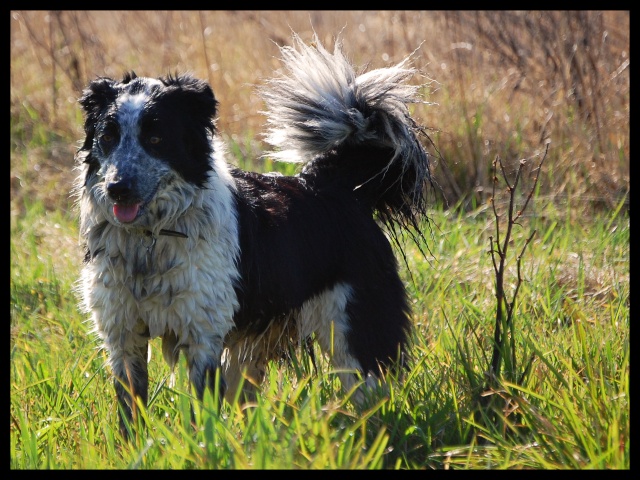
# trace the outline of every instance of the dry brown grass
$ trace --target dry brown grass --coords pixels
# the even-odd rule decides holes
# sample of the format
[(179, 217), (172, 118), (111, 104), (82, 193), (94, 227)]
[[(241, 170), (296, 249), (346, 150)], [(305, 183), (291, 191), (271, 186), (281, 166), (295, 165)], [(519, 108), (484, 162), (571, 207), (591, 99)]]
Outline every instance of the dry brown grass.
[(424, 75), (426, 99), (436, 105), (416, 105), (415, 114), (428, 128), (442, 158), (434, 162), (435, 177), (448, 204), (478, 205), (489, 197), (491, 163), (498, 154), (508, 165), (543, 151), (546, 142), (551, 141), (540, 193), (561, 203), (569, 201), (576, 207), (590, 206), (614, 208), (629, 190), (629, 153), (630, 133), (629, 12), (498, 12), (368, 11), (360, 12), (216, 11), (162, 12), (12, 11), (11, 16), (11, 88), (12, 208), (20, 210), (23, 195), (37, 195), (51, 208), (66, 202), (75, 148), (82, 135), (82, 120), (76, 101), (85, 83), (99, 75), (119, 77), (127, 70), (150, 76), (186, 71), (209, 80), (221, 105), (218, 125), (244, 156), (253, 158), (263, 150), (260, 140), (264, 118), (259, 112), (263, 107), (254, 87), (279, 67), (277, 45), (290, 44), (292, 30), (308, 41), (314, 30), (330, 46), (339, 34), (349, 57), (357, 64), (374, 68), (397, 62), (417, 48), (415, 64)]

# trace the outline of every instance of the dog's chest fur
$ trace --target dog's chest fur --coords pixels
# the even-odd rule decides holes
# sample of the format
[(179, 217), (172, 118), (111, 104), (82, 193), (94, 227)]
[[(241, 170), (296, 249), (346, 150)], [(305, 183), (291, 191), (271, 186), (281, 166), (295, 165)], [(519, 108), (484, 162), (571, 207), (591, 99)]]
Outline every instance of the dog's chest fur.
[[(97, 332), (107, 341), (117, 341), (121, 335), (146, 328), (151, 339), (172, 332), (180, 343), (198, 342), (203, 334), (209, 337), (224, 336), (229, 329), (238, 304), (234, 286), (237, 281), (237, 260), (238, 250), (236, 222), (232, 220), (234, 211), (229, 190), (224, 187), (201, 190), (195, 200), (172, 226), (175, 230), (186, 234), (188, 238), (155, 234), (141, 230), (128, 230), (109, 223), (97, 213), (94, 205), (90, 201), (83, 204), (85, 217), (98, 222), (88, 227), (88, 239), (89, 258), (83, 271), (82, 285), (86, 309), (94, 312)], [(219, 197), (213, 197), (214, 190)]]

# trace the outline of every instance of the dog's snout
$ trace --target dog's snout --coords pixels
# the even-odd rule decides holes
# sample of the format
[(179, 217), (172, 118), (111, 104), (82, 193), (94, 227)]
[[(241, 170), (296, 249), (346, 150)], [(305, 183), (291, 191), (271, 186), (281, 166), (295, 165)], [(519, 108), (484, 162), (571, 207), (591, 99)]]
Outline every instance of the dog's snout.
[(134, 188), (134, 183), (131, 178), (122, 178), (116, 181), (112, 181), (108, 183), (106, 188), (109, 196), (113, 201), (118, 202), (125, 202), (130, 201), (135, 199)]

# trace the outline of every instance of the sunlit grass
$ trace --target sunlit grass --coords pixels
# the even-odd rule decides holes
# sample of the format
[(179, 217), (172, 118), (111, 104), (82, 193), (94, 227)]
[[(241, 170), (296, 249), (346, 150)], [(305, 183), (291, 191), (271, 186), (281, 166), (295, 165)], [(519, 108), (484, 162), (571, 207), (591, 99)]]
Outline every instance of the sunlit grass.
[(516, 317), (518, 356), (534, 356), (531, 371), (519, 385), (505, 383), (500, 394), (510, 408), (502, 431), (480, 424), (475, 399), (490, 357), (494, 302), (488, 245), (492, 220), (486, 211), (472, 216), (433, 211), (429, 262), (409, 247), (413, 281), (406, 277), (413, 305), (414, 331), (411, 350), (411, 369), (400, 379), (390, 379), (391, 391), (361, 411), (352, 407), (325, 358), (319, 357), (319, 374), (315, 374), (307, 353), (297, 355), (295, 365), (273, 364), (256, 403), (241, 406), (224, 403), (220, 410), (210, 394), (196, 409), (196, 426), (191, 425), (190, 408), (192, 398), (183, 362), (178, 365), (176, 388), (167, 387), (168, 371), (162, 361), (157, 341), (152, 342), (150, 405), (143, 413), (145, 426), (131, 443), (123, 442), (118, 432), (114, 395), (104, 356), (77, 306), (72, 290), (81, 254), (70, 239), (76, 239), (76, 224), (64, 216), (56, 217), (34, 202), (12, 228), (10, 460), (12, 468), (388, 468), (629, 468), (629, 217), (605, 216), (580, 225), (549, 218), (530, 218), (513, 240), (521, 243), (531, 227), (539, 231), (525, 258), (526, 273)]

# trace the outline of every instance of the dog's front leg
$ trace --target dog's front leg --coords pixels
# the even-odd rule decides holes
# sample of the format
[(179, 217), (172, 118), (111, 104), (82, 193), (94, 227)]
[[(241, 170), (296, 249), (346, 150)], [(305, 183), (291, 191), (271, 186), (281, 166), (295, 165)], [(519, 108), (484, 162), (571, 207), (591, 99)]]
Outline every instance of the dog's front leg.
[(120, 347), (111, 351), (111, 365), (115, 377), (114, 384), (119, 407), (119, 425), (120, 431), (124, 438), (129, 438), (128, 425), (131, 425), (132, 421), (137, 420), (137, 406), (134, 398), (139, 398), (142, 405), (146, 406), (148, 398), (148, 367), (147, 363), (148, 347), (148, 337), (141, 335), (133, 334), (126, 341), (122, 341)]

